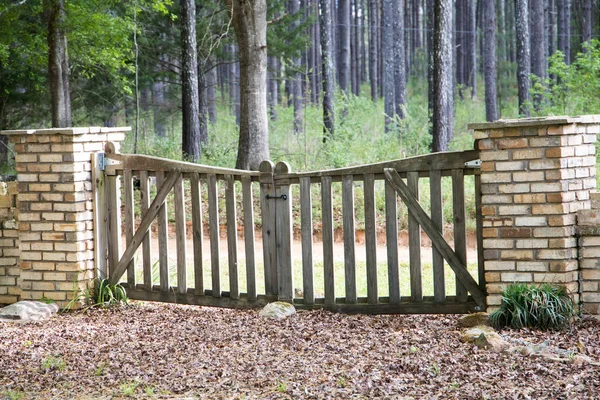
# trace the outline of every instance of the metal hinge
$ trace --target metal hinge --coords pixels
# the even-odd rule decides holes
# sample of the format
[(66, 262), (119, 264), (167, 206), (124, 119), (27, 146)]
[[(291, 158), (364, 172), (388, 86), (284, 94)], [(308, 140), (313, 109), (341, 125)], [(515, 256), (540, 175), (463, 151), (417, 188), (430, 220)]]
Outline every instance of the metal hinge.
[(481, 161), (480, 159), (476, 159), (476, 160), (469, 161), (464, 163), (465, 167), (470, 168), (480, 168), (481, 166)]
[(101, 153), (97, 153), (98, 159), (98, 165), (101, 171), (105, 170), (107, 166), (114, 165), (118, 165), (121, 163), (118, 161), (114, 160), (107, 157), (105, 153), (99, 152)]

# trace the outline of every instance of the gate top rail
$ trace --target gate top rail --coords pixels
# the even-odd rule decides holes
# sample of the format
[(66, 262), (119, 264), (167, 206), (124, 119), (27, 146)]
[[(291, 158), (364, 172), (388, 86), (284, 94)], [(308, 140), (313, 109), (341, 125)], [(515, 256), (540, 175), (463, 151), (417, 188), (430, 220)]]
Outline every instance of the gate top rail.
[[(335, 180), (341, 179), (342, 176), (347, 175), (380, 174), (383, 179), (384, 170), (390, 168), (395, 170), (402, 176), (409, 172), (417, 172), (422, 176), (428, 176), (429, 172), (433, 170), (440, 171), (446, 171), (449, 175), (453, 169), (465, 169), (465, 163), (479, 158), (479, 150), (470, 150), (468, 151), (443, 152), (417, 156), (401, 159), (357, 166), (317, 171), (313, 171), (290, 173), (277, 173), (274, 178), (276, 180), (288, 180), (291, 182), (295, 182), (303, 177), (307, 177), (316, 178), (326, 176), (330, 176)], [(467, 168), (464, 174), (474, 174), (475, 172), (470, 172)]]

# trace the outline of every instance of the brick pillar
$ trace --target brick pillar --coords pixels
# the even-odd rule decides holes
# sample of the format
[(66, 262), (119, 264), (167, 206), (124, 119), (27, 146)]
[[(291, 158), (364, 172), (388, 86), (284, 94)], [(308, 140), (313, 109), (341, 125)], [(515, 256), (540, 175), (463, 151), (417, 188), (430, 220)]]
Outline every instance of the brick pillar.
[(580, 275), (580, 302), (582, 310), (593, 315), (600, 315), (600, 193), (596, 192), (590, 193), (591, 201), (591, 210), (579, 210), (578, 215), (579, 255)]
[(483, 227), (483, 243), (488, 304), (492, 309), (500, 304), (502, 290), (508, 285), (515, 282), (534, 283), (546, 282), (564, 285), (578, 302), (578, 248), (575, 229), (577, 211), (590, 208), (590, 190), (596, 187), (596, 164), (594, 143), (600, 130), (600, 116), (558, 117), (512, 120), (469, 125), (474, 130), (481, 161), (481, 179)]
[(21, 293), (20, 284), (20, 272), (18, 263), (19, 259), (19, 245), (17, 225), (15, 218), (15, 212), (17, 188), (17, 182), (0, 182), (0, 304), (10, 304), (18, 301)]
[(21, 296), (22, 300), (48, 298), (56, 301), (63, 307), (70, 299), (75, 289), (85, 289), (94, 277), (93, 228), (91, 154), (103, 151), (106, 142), (114, 142), (117, 146), (124, 138), (124, 132), (130, 128), (66, 128), (32, 130), (2, 131), (14, 145), (18, 184), (17, 209), (19, 215), (18, 234), (20, 242)]

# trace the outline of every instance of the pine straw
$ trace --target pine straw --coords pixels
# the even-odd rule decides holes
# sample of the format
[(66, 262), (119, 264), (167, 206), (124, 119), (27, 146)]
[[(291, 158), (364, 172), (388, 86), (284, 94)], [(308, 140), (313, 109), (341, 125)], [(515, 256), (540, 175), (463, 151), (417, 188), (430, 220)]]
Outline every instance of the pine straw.
[[(598, 367), (557, 362), (515, 354), (493, 353), (460, 342), (455, 316), (351, 316), (319, 312), (301, 312), (290, 319), (278, 322), (259, 318), (256, 311), (240, 311), (145, 303), (137, 303), (132, 306), (59, 315), (43, 323), (27, 325), (0, 325), (0, 398), (24, 394), (24, 398), (107, 398), (123, 396), (165, 398), (199, 397), (204, 398), (420, 398), (461, 399), (530, 398), (600, 398), (600, 371)], [(588, 356), (597, 361), (600, 357), (600, 323), (590, 318), (576, 323), (571, 332), (504, 331), (503, 335), (577, 351), (578, 340), (584, 345)]]

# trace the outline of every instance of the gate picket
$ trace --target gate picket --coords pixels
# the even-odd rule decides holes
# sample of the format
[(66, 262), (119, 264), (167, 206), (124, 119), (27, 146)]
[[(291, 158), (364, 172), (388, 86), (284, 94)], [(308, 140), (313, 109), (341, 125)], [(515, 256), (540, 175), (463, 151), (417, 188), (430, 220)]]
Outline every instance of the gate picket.
[(190, 181), (192, 209), (192, 227), (193, 243), (194, 265), (195, 295), (204, 295), (203, 264), (203, 237), (202, 214), (201, 196), (200, 187), (200, 177), (198, 173), (192, 173)]
[[(421, 253), (421, 228), (414, 215), (409, 214), (408, 223), (409, 257), (411, 297), (412, 301), (423, 301), (422, 284)], [(416, 197), (418, 199), (419, 198), (418, 173), (416, 172), (409, 172), (407, 175), (407, 183), (408, 187)]]
[[(169, 291), (169, 284), (168, 245), (168, 225), (167, 202), (164, 202), (160, 207), (158, 214), (158, 234), (159, 256), (159, 270), (160, 290), (165, 293)], [(156, 182), (157, 190), (160, 190), (164, 183), (164, 172), (160, 171), (157, 171), (156, 176)]]
[(208, 192), (209, 223), (210, 235), (211, 263), (212, 295), (214, 297), (221, 297), (220, 255), (220, 243), (219, 224), (218, 201), (218, 196), (217, 179), (215, 174), (209, 174), (207, 182)]
[[(432, 170), (430, 173), (430, 190), (431, 220), (442, 235), (443, 235), (443, 217), (442, 200), (441, 177), (441, 171), (437, 170)], [(444, 302), (446, 298), (445, 289), (445, 282), (444, 261), (442, 256), (435, 246), (432, 246), (432, 265), (433, 273), (434, 295), (434, 301), (439, 302)]]
[(352, 304), (357, 302), (356, 285), (356, 273), (355, 250), (355, 226), (354, 203), (354, 184), (352, 175), (345, 175), (342, 179), (342, 198), (343, 228), (344, 250), (345, 280), (346, 303)]

